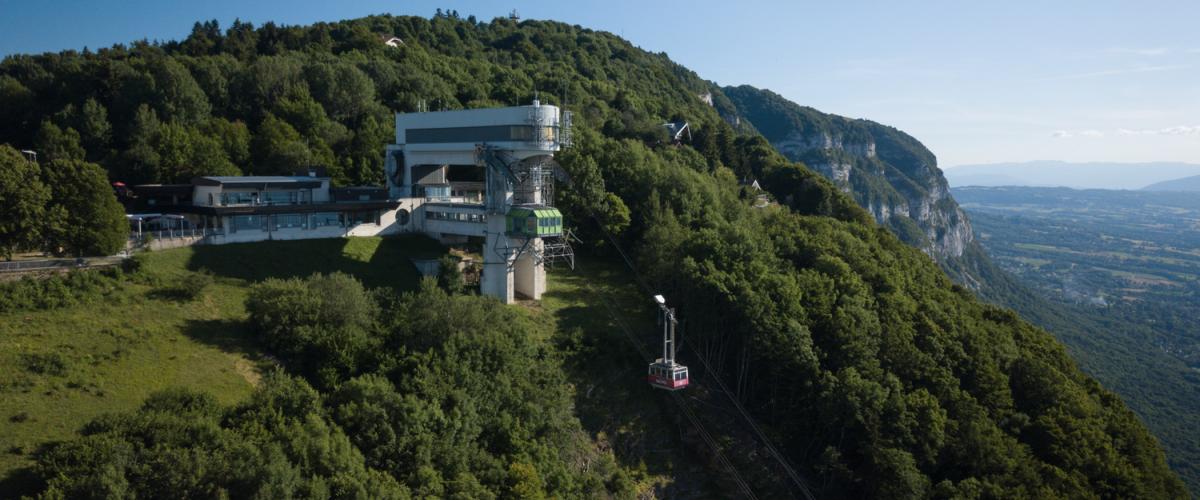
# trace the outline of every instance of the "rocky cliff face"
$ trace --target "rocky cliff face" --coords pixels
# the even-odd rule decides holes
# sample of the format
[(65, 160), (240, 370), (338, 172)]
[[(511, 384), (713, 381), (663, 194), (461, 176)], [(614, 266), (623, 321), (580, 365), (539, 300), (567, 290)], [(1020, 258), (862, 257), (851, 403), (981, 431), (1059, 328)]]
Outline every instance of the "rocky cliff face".
[(961, 256), (974, 239), (968, 219), (950, 194), (948, 185), (936, 163), (936, 157), (918, 141), (897, 129), (866, 120), (853, 120), (797, 105), (772, 92), (747, 86), (725, 87), (722, 91), (733, 103), (740, 117), (751, 123), (773, 146), (790, 159), (803, 162), (848, 192), (882, 224), (892, 229), (905, 241), (922, 249), (940, 261)]

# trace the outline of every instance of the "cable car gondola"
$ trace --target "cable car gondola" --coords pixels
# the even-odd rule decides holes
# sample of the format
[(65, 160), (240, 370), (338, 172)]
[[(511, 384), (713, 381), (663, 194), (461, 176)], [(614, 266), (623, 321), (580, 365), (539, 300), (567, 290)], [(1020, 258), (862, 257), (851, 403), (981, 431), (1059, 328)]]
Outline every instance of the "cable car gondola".
[(665, 297), (655, 294), (654, 299), (659, 306), (662, 317), (663, 329), (663, 357), (650, 364), (648, 370), (647, 380), (652, 387), (668, 390), (679, 390), (687, 387), (689, 383), (688, 370), (686, 366), (675, 362), (675, 333), (676, 319), (674, 315), (674, 311), (666, 306)]

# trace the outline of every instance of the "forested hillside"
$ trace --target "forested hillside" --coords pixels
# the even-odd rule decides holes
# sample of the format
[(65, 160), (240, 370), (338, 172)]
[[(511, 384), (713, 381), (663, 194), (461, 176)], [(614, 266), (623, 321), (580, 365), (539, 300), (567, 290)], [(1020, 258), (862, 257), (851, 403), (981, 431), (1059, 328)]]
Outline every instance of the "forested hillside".
[[(689, 356), (703, 356), (741, 399), (821, 497), (1187, 497), (1184, 486), (1167, 467), (1161, 448), (1121, 400), (1080, 371), (1053, 336), (953, 285), (928, 257), (897, 239), (829, 181), (778, 154), (761, 135), (739, 135), (697, 97), (712, 86), (662, 54), (647, 53), (610, 34), (554, 22), (462, 19), (455, 14), (424, 18), (383, 16), (304, 27), (199, 24), (185, 41), (11, 58), (0, 64), (0, 105), (15, 112), (4, 119), (0, 142), (95, 161), (126, 182), (170, 182), (201, 173), (275, 173), (312, 163), (330, 166), (340, 183), (378, 180), (392, 110), (445, 109), (522, 103), (538, 89), (543, 100), (577, 111), (575, 147), (558, 156), (574, 180), (558, 202), (585, 240), (581, 253), (611, 252), (597, 232), (597, 221), (631, 250), (644, 280), (677, 304)], [(265, 345), (291, 368), (243, 404), (225, 409), (194, 393), (160, 395), (126, 418), (101, 420), (84, 428), (81, 437), (39, 454), (38, 477), (58, 491), (95, 491), (91, 485), (138, 485), (148, 478), (192, 486), (197, 494), (243, 491), (379, 495), (629, 495), (622, 470), (600, 467), (583, 477), (556, 453), (575, 430), (552, 360), (542, 359), (518, 313), (485, 300), (461, 298), (432, 290), (370, 302), (350, 283), (329, 277), (256, 286), (247, 305)], [(671, 146), (660, 123), (683, 118), (696, 127), (692, 145)], [(783, 205), (759, 209), (737, 180), (759, 178)], [(238, 471), (266, 470), (290, 489), (234, 490), (246, 484)], [(212, 475), (184, 474), (190, 464), (211, 465)], [(403, 38), (400, 48), (383, 45), (381, 35)], [(484, 368), (500, 370), (499, 382), (484, 380)]]
[[(1061, 283), (1057, 265), (1014, 276), (999, 267), (972, 233), (972, 225), (949, 189), (932, 153), (917, 140), (893, 128), (862, 119), (854, 120), (803, 107), (767, 90), (744, 86), (724, 88), (734, 107), (720, 111), (761, 132), (781, 152), (808, 165), (837, 184), (905, 242), (929, 252), (951, 278), (990, 302), (1014, 309), (1027, 319), (1053, 332), (1092, 375), (1123, 396), (1167, 446), (1169, 463), (1195, 488), (1200, 488), (1197, 445), (1200, 434), (1189, 422), (1200, 410), (1200, 393), (1194, 390), (1193, 373), (1164, 352), (1179, 349), (1174, 342), (1150, 341), (1145, 324), (1151, 318), (1173, 318), (1178, 314), (1140, 314), (1141, 320), (1130, 321), (1096, 309), (1043, 299), (1047, 281), (1074, 290), (1078, 283)], [(1087, 218), (1105, 217), (1106, 233), (1124, 225), (1123, 219), (1154, 208), (1133, 208), (1129, 202), (1138, 194), (1113, 195), (1106, 202), (1078, 197), (1072, 206), (1090, 212)], [(958, 191), (993, 198), (1009, 193), (1043, 194), (1012, 205), (1015, 210), (1030, 210), (1049, 221), (1057, 215), (1070, 218), (1069, 210), (1044, 204), (1049, 194), (1068, 190), (1007, 189)], [(1155, 232), (1132, 240), (1136, 246), (1179, 239), (1164, 233), (1190, 225), (1190, 219), (1186, 218), (1156, 225)], [(1055, 223), (1056, 229), (1032, 229), (1037, 223), (1020, 224), (1022, 234), (1039, 236), (1039, 241), (1068, 236), (1080, 228), (1068, 228), (1066, 220)], [(1117, 253), (1108, 270), (1096, 269), (1097, 274), (1126, 273), (1138, 265)], [(1054, 249), (1043, 244), (1025, 248), (1025, 256), (1038, 260)], [(1174, 289), (1151, 303), (1176, 302)], [(1097, 236), (1092, 247), (1106, 246), (1111, 237)], [(1072, 266), (1067, 275), (1082, 275), (1082, 271)], [(1142, 312), (1156, 307), (1148, 304), (1138, 307)], [(1175, 207), (1171, 217), (1182, 216)]]

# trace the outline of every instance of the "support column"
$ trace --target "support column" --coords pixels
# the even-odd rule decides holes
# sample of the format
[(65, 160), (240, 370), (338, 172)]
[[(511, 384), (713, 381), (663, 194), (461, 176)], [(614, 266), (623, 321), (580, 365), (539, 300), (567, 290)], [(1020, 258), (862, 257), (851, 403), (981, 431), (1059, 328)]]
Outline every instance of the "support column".
[(542, 238), (536, 238), (530, 244), (526, 252), (517, 259), (514, 266), (515, 292), (530, 299), (540, 300), (546, 289), (546, 278), (544, 262), (537, 259), (534, 255), (542, 255), (544, 244)]
[(509, 264), (511, 259), (499, 254), (496, 250), (505, 230), (505, 219), (503, 215), (490, 214), (488, 218), (488, 226), (486, 240), (482, 250), (483, 262), (483, 267), (481, 279), (481, 294), (498, 298), (506, 305), (515, 301), (513, 272)]

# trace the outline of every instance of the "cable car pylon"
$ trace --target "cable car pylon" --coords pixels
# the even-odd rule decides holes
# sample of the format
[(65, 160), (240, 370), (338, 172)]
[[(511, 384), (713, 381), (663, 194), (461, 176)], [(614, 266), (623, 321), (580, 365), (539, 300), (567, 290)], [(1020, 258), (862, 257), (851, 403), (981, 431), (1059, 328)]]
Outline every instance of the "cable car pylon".
[(689, 385), (688, 371), (687, 366), (675, 362), (676, 344), (676, 329), (677, 321), (674, 313), (674, 309), (667, 306), (665, 298), (661, 295), (655, 295), (654, 299), (659, 308), (659, 318), (663, 328), (663, 336), (662, 357), (649, 364), (647, 380), (652, 387), (673, 391), (684, 389)]

